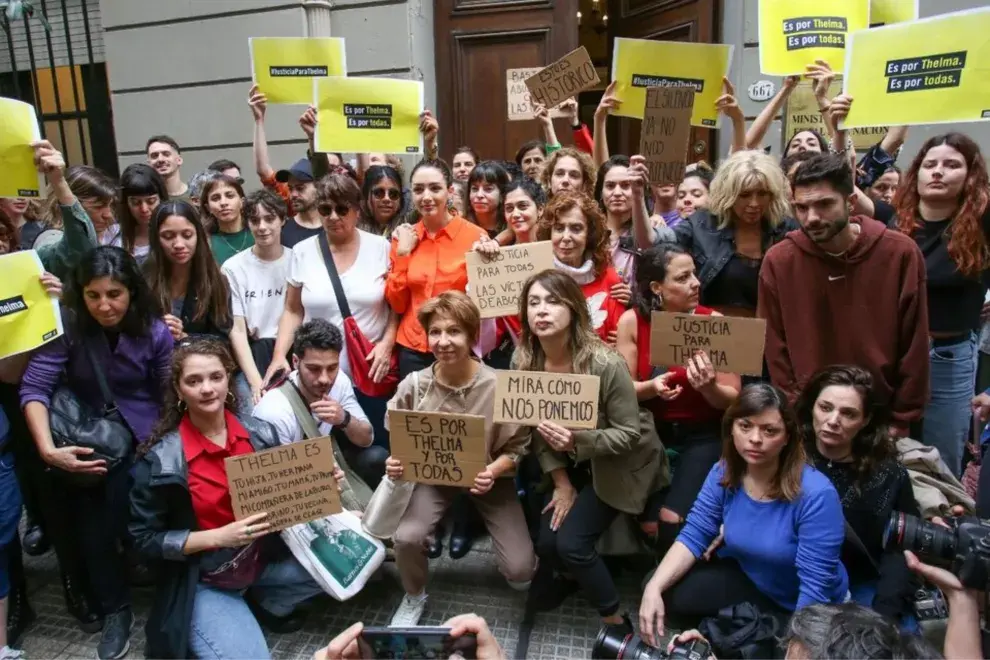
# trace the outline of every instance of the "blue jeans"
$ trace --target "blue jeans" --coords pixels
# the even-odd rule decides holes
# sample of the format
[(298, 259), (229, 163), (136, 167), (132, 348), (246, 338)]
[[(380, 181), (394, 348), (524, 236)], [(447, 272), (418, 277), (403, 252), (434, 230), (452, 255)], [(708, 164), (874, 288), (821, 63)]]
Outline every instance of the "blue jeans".
[[(876, 595), (877, 583), (875, 580), (861, 583), (850, 583), (850, 595), (852, 600), (858, 604), (868, 608), (872, 608), (874, 599)], [(902, 631), (913, 633), (920, 633), (921, 631), (919, 623), (914, 615), (910, 613), (906, 613), (901, 616), (898, 626)]]
[[(195, 595), (190, 630), (189, 644), (192, 656), (203, 659), (254, 658), (271, 658), (262, 630), (244, 600), (242, 592), (214, 588), (199, 582)], [(294, 558), (290, 557), (281, 561), (267, 565), (251, 589), (259, 605), (272, 614), (280, 617), (289, 615), (299, 604), (324, 592), (305, 569)]]
[(0, 599), (6, 598), (10, 591), (9, 553), (11, 544), (17, 537), (18, 524), (20, 519), (22, 501), (20, 491), (14, 470), (14, 454), (8, 451), (0, 455)]
[(971, 412), (970, 403), (974, 394), (978, 354), (975, 333), (970, 338), (948, 346), (930, 347), (930, 399), (924, 415), (923, 444), (937, 448), (942, 460), (958, 478), (961, 473), (964, 447), (971, 430)]

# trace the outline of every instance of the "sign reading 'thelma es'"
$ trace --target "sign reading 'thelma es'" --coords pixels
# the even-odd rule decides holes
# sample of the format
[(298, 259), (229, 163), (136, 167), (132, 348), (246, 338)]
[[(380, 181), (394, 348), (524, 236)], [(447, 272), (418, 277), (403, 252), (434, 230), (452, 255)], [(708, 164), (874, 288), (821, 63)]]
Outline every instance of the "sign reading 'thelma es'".
[(705, 351), (717, 371), (758, 376), (762, 374), (766, 329), (766, 321), (762, 319), (655, 312), (651, 316), (650, 363), (659, 366), (682, 366), (698, 351)]
[(471, 250), (465, 255), (468, 274), (468, 294), (480, 309), (482, 318), (492, 318), (519, 314), (519, 297), (528, 278), (534, 274), (554, 268), (552, 245), (550, 241), (536, 242), (504, 247), (491, 259)]
[(390, 441), (392, 456), (400, 460), (404, 467), (403, 480), (428, 484), (469, 487), (473, 484), (475, 477), (487, 468), (487, 451), (485, 433), (485, 416), (415, 411), (389, 410)]
[(536, 426), (545, 421), (553, 422), (570, 429), (593, 429), (597, 427), (600, 380), (599, 376), (538, 372), (497, 370), (493, 422), (526, 426)]

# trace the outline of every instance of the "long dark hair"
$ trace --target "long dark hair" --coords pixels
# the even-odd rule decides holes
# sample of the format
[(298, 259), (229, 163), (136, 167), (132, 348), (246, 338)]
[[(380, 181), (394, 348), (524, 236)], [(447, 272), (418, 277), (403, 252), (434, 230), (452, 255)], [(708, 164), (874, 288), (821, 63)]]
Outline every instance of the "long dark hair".
[(74, 322), (83, 334), (92, 334), (100, 330), (101, 326), (91, 315), (86, 307), (84, 289), (94, 280), (106, 277), (124, 286), (130, 295), (128, 308), (119, 326), (121, 332), (133, 337), (140, 337), (148, 333), (152, 323), (160, 314), (134, 257), (122, 248), (111, 246), (99, 246), (87, 252), (72, 272), (66, 283), (66, 304), (73, 313)]
[(962, 133), (953, 132), (932, 137), (923, 144), (915, 158), (903, 175), (893, 202), (898, 220), (898, 229), (910, 237), (923, 224), (919, 214), (920, 196), (918, 192), (918, 173), (928, 153), (932, 148), (943, 145), (953, 148), (963, 156), (968, 169), (967, 177), (959, 198), (959, 206), (950, 227), (945, 231), (948, 238), (948, 251), (960, 272), (969, 277), (975, 277), (990, 264), (990, 251), (984, 233), (981, 219), (990, 202), (990, 182), (985, 161), (976, 142)]
[[(628, 168), (630, 165), (630, 158), (624, 155), (613, 155), (598, 169), (594, 191), (594, 199), (598, 204), (601, 212), (607, 216), (607, 208), (604, 202), (603, 197), (605, 177), (612, 168), (619, 167), (624, 167)], [(631, 224), (631, 217), (629, 221)]]
[(196, 321), (209, 317), (220, 327), (228, 325), (231, 320), (229, 304), (229, 289), (226, 278), (222, 275), (210, 249), (209, 237), (199, 219), (196, 209), (189, 203), (182, 200), (165, 202), (157, 208), (152, 220), (149, 238), (150, 250), (145, 270), (153, 296), (163, 314), (171, 314), (171, 290), (172, 264), (164, 253), (159, 236), (161, 224), (171, 216), (183, 217), (195, 228), (197, 243), (192, 259), (189, 282), (197, 303), (191, 320)]
[[(222, 175), (208, 181), (204, 184), (199, 197), (203, 222), (210, 234), (214, 234), (219, 232), (219, 220), (213, 217), (209, 210), (209, 196), (215, 188), (223, 184), (233, 188), (243, 200), (245, 197), (243, 187), (235, 178), (220, 174)], [(243, 201), (242, 202), (242, 229), (246, 229), (246, 217), (243, 210)]]
[(852, 387), (859, 394), (866, 424), (852, 440), (852, 462), (856, 475), (856, 488), (863, 484), (880, 463), (896, 457), (896, 449), (888, 433), (888, 415), (878, 400), (874, 380), (870, 372), (857, 366), (838, 365), (827, 367), (814, 374), (803, 390), (796, 404), (797, 417), (802, 428), (809, 453), (817, 453), (813, 423), (813, 412), (818, 398), (824, 389), (831, 386)]
[(157, 195), (160, 203), (167, 202), (169, 198), (166, 185), (163, 178), (154, 168), (142, 163), (137, 163), (128, 166), (123, 172), (120, 179), (120, 191), (117, 212), (117, 220), (120, 227), (121, 245), (127, 252), (133, 252), (136, 235), (137, 222), (132, 215), (128, 203), (128, 198)]
[(143, 456), (168, 433), (177, 430), (186, 410), (180, 409), (178, 394), (178, 385), (181, 379), (185, 361), (193, 355), (217, 357), (227, 373), (228, 391), (225, 402), (226, 408), (235, 414), (239, 409), (239, 399), (233, 383), (233, 375), (236, 369), (236, 364), (227, 346), (221, 341), (215, 338), (204, 337), (189, 341), (175, 347), (172, 356), (170, 374), (170, 386), (165, 390), (163, 412), (149, 439), (138, 447), (137, 452), (138, 456)]
[(721, 458), (724, 468), (721, 485), (726, 488), (739, 489), (748, 466), (734, 446), (733, 429), (736, 420), (757, 415), (769, 410), (777, 410), (782, 418), (787, 441), (781, 452), (777, 471), (773, 478), (767, 496), (772, 498), (793, 501), (800, 495), (803, 469), (806, 464), (806, 455), (797, 418), (785, 395), (777, 388), (767, 383), (758, 383), (745, 386), (739, 396), (724, 413), (722, 424), (723, 445)]
[[(393, 230), (402, 222), (405, 217), (407, 209), (402, 180), (397, 170), (389, 165), (373, 165), (366, 171), (361, 191), (361, 217), (358, 224), (358, 228), (378, 235), (384, 228), (390, 237)], [(396, 187), (400, 196), (396, 212), (385, 227), (380, 226), (373, 213), (371, 199), (374, 188), (384, 179), (391, 181)]]
[(679, 255), (690, 255), (687, 251), (676, 243), (663, 243), (643, 251), (636, 259), (636, 278), (633, 304), (638, 313), (646, 320), (650, 320), (652, 311), (662, 309), (662, 305), (658, 301), (651, 288), (651, 282), (663, 282), (666, 277), (668, 268), (673, 258)]
[(481, 182), (488, 183), (497, 186), (499, 197), (496, 212), (496, 220), (495, 231), (500, 232), (505, 229), (506, 225), (504, 214), (504, 190), (511, 180), (510, 176), (500, 164), (494, 161), (483, 161), (474, 167), (464, 185), (463, 194), (463, 201), (465, 213), (465, 219), (478, 226), (478, 221), (470, 202), (471, 194), (471, 187)]

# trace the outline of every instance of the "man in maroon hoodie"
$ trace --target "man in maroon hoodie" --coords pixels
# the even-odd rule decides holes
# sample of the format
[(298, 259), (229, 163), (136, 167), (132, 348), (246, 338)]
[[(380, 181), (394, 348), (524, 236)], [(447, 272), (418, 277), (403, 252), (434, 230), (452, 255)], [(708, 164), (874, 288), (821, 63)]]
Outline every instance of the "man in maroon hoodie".
[(874, 376), (878, 393), (892, 415), (891, 431), (899, 438), (907, 435), (908, 424), (921, 419), (929, 394), (928, 319), (926, 291), (926, 270), (922, 254), (913, 240), (868, 217), (848, 215), (854, 190), (852, 168), (839, 156), (822, 154), (801, 164), (793, 178), (795, 215), (801, 226), (767, 252), (760, 270), (758, 316), (767, 320), (766, 358), (773, 383), (787, 392), (792, 401), (818, 369), (835, 364), (849, 364), (868, 369)]

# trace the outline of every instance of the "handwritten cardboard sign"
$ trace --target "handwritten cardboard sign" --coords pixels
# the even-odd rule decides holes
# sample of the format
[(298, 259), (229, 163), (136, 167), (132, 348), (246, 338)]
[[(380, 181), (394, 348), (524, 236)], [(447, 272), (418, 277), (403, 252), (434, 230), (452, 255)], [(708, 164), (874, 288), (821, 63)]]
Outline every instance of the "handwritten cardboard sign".
[(401, 460), (404, 466), (403, 480), (420, 483), (451, 486), (469, 487), (473, 484), (475, 477), (488, 466), (484, 416), (415, 411), (388, 410), (391, 448), (392, 456)]
[(535, 427), (545, 420), (570, 429), (593, 429), (597, 427), (600, 380), (599, 376), (538, 372), (512, 371), (497, 370), (493, 422)]
[(713, 366), (717, 371), (758, 376), (762, 375), (766, 328), (766, 321), (762, 319), (720, 316), (710, 316), (654, 312), (651, 319), (650, 354), (651, 364), (659, 366), (683, 366), (696, 350), (702, 350), (708, 354)]
[[(508, 116), (509, 121), (530, 120), (535, 119), (535, 112), (529, 90), (524, 81), (540, 72), (543, 67), (527, 67), (523, 68), (506, 69), (507, 104)], [(550, 118), (562, 118), (568, 116), (563, 110), (553, 109), (549, 111)]]
[(655, 185), (676, 184), (684, 179), (691, 129), (691, 121), (696, 93), (693, 87), (680, 86), (676, 87), (651, 87), (646, 90), (645, 112), (641, 131), (640, 154), (645, 157), (650, 176), (650, 183)]
[(276, 531), (342, 512), (337, 482), (333, 476), (334, 466), (332, 442), (330, 436), (298, 442), (250, 454), (235, 456), (225, 459), (226, 469), (235, 519), (239, 520), (258, 513), (268, 512), (265, 522), (271, 523), (271, 530)]
[(601, 81), (585, 46), (582, 46), (542, 69), (535, 75), (525, 80), (534, 103), (541, 103), (550, 109), (555, 107), (567, 99), (585, 90), (597, 86)]
[(550, 241), (536, 242), (504, 247), (491, 259), (473, 251), (466, 253), (466, 262), (468, 274), (468, 294), (478, 307), (482, 318), (490, 318), (514, 315), (519, 314), (519, 297), (526, 281), (534, 274), (554, 268), (552, 245)]

